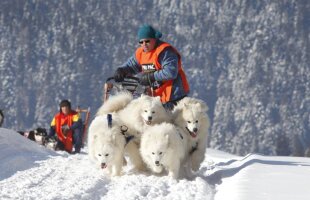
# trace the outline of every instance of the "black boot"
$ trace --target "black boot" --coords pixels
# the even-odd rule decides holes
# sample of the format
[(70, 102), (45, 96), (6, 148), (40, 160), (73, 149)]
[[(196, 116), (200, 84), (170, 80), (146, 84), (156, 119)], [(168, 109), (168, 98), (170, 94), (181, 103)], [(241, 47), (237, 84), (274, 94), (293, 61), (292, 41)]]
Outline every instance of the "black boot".
[(76, 154), (80, 153), (80, 147), (75, 147), (75, 149), (72, 154)]

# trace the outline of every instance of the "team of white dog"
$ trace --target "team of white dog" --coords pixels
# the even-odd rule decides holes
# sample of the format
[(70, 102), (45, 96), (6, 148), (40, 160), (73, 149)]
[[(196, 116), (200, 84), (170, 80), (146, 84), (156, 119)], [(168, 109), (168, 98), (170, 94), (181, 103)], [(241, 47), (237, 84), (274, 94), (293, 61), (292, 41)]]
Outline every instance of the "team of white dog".
[(148, 169), (155, 173), (168, 173), (168, 175), (176, 179), (180, 177), (180, 172), (183, 171), (187, 177), (192, 177), (192, 171), (197, 171), (204, 159), (207, 143), (208, 130), (210, 125), (208, 116), (206, 113), (208, 109), (207, 105), (199, 99), (188, 97), (182, 98), (171, 112), (167, 112), (161, 104), (159, 97), (152, 97), (144, 95), (135, 99), (129, 92), (122, 92), (114, 96), (110, 96), (109, 100), (100, 107), (95, 118), (91, 123), (88, 134), (88, 149), (91, 160), (103, 169), (108, 168), (108, 173), (112, 176), (117, 176), (122, 174), (122, 168), (126, 162), (126, 156), (127, 154), (136, 171), (144, 171)]

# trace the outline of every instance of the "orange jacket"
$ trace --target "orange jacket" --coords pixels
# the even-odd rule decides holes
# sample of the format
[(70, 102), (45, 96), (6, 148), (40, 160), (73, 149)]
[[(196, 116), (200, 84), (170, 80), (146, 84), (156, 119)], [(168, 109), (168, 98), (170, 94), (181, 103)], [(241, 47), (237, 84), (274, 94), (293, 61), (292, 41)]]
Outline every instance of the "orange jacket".
[[(154, 65), (156, 70), (157, 71), (162, 69), (162, 67), (158, 60), (160, 54), (164, 49), (168, 47), (172, 48), (174, 52), (178, 55), (178, 72), (181, 77), (182, 81), (182, 85), (184, 89), (185, 93), (189, 91), (189, 85), (182, 67), (181, 58), (181, 57), (177, 50), (170, 45), (170, 44), (163, 42), (157, 47), (152, 51), (148, 52), (144, 52), (142, 47), (140, 47), (136, 50), (135, 55), (138, 62), (140, 66), (147, 65)], [(166, 80), (168, 81), (163, 81), (163, 82), (154, 92), (154, 96), (160, 96), (162, 101), (160, 102), (165, 103), (171, 100), (172, 88), (173, 84), (173, 80)]]
[(65, 115), (61, 112), (57, 113), (53, 119), (51, 123), (51, 126), (55, 126), (55, 130), (58, 138), (65, 146), (65, 150), (71, 153), (73, 144), (72, 143), (72, 130), (69, 130), (67, 134), (65, 135), (62, 130), (62, 126), (67, 125), (70, 127), (71, 127), (73, 123), (78, 121), (79, 117), (79, 114), (75, 111), (72, 110), (68, 115)]

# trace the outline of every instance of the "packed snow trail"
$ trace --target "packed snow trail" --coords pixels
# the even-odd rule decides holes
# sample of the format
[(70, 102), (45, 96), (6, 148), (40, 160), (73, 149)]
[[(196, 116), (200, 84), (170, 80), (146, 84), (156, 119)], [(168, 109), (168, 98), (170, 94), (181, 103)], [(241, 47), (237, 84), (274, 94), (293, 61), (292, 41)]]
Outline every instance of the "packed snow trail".
[(266, 156), (253, 154), (243, 157), (236, 156), (212, 149), (207, 149), (206, 158), (196, 176), (192, 180), (184, 179), (177, 181), (167, 176), (156, 176), (149, 173), (134, 173), (129, 169), (133, 166), (129, 163), (124, 168), (124, 176), (109, 178), (102, 169), (97, 168), (89, 161), (86, 147), (81, 154), (71, 155), (65, 152), (57, 152), (51, 151), (21, 136), (16, 132), (0, 128), (0, 200), (33, 199), (47, 200), (60, 199), (75, 199), (132, 200), (149, 199), (168, 200), (186, 200), (190, 199), (197, 200), (249, 200), (263, 200), (270, 199), (289, 200), (293, 199), (308, 200), (310, 195), (308, 187), (310, 182), (310, 158)]
[[(92, 162), (90, 162), (87, 153), (87, 148), (83, 149), (81, 154), (71, 155), (65, 152), (53, 152), (11, 131), (2, 134), (7, 134), (8, 139), (0, 141), (0, 146), (1, 152), (6, 152), (7, 156), (3, 156), (0, 160), (5, 160), (15, 166), (16, 172), (8, 171), (7, 174), (2, 174), (3, 180), (0, 181), (0, 199), (49, 199), (108, 199), (106, 200), (124, 199), (199, 199), (197, 200), (213, 199), (213, 191), (208, 184), (203, 178), (198, 177), (192, 180), (182, 179), (178, 181), (166, 176), (156, 176), (149, 173), (135, 173), (130, 171), (131, 165), (124, 166), (124, 176), (110, 178), (105, 174), (103, 170), (96, 168)], [(26, 167), (22, 167), (23, 163)], [(22, 156), (17, 155), (22, 153)]]
[(209, 186), (203, 179), (198, 177), (191, 181), (182, 179), (178, 181), (174, 180), (167, 176), (161, 177), (145, 174), (133, 174), (110, 178), (100, 170), (94, 167), (93, 163), (90, 162), (85, 152), (73, 156), (63, 152), (61, 156), (52, 156), (46, 160), (35, 162), (39, 165), (24, 171), (19, 171), (11, 177), (0, 182), (1, 193), (0, 198), (3, 199), (114, 199), (183, 199), (184, 195), (183, 191), (187, 189), (186, 199), (208, 199), (205, 194), (210, 194), (210, 200), (212, 196), (212, 192)]

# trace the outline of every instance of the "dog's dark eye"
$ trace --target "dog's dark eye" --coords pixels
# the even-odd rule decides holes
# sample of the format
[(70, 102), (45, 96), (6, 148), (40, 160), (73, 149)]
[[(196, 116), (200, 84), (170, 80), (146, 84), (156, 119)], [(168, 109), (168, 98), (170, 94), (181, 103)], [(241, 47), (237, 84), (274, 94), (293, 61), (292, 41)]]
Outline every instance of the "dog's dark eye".
[(106, 157), (110, 155), (109, 154), (105, 154)]
[(152, 152), (153, 155), (156, 153)]
[(163, 152), (159, 152), (159, 155), (163, 154), (161, 153)]
[(144, 110), (144, 112), (147, 112), (147, 110)]
[(187, 123), (191, 123), (191, 121), (187, 121)]
[(155, 114), (155, 111), (152, 111), (152, 114)]
[(101, 154), (98, 154), (98, 156), (101, 156)]

